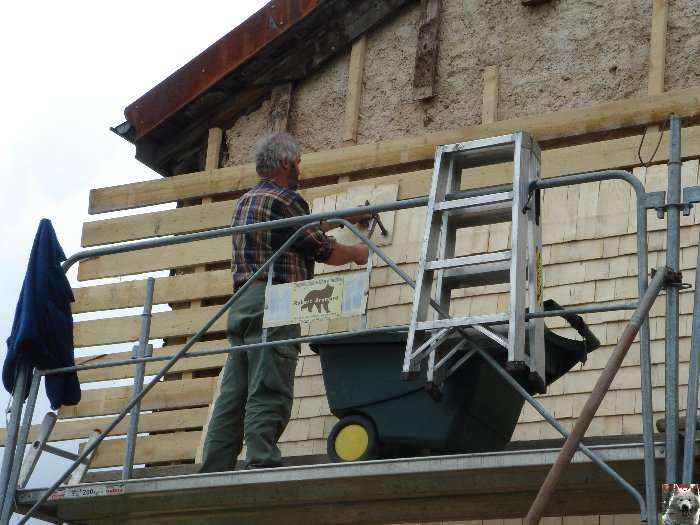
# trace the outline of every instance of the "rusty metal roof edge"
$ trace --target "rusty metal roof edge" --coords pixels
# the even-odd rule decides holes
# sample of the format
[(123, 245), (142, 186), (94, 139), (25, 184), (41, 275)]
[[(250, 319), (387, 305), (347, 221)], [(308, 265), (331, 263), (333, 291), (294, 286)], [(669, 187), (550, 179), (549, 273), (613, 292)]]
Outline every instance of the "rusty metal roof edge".
[(124, 112), (127, 122), (135, 128), (135, 141), (144, 136), (206, 91), (268, 45), (287, 32), (328, 0), (273, 0), (193, 59), (125, 108)]

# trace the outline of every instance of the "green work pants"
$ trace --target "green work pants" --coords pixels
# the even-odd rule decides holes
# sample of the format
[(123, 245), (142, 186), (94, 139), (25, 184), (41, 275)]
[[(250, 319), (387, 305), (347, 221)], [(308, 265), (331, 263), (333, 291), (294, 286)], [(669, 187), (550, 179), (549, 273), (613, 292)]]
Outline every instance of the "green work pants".
[[(203, 448), (203, 460), (200, 472), (215, 472), (233, 470), (245, 439), (247, 449), (245, 469), (277, 467), (281, 465), (281, 455), (277, 442), (289, 422), (292, 407), (294, 376), (299, 353), (299, 345), (276, 345), (270, 347), (245, 350), (234, 350), (229, 353), (221, 381), (220, 392), (214, 406)], [(261, 342), (265, 286), (256, 286), (247, 290), (233, 303), (228, 314), (227, 337), (232, 347)], [(290, 339), (300, 337), (299, 324), (268, 329), (268, 341)]]

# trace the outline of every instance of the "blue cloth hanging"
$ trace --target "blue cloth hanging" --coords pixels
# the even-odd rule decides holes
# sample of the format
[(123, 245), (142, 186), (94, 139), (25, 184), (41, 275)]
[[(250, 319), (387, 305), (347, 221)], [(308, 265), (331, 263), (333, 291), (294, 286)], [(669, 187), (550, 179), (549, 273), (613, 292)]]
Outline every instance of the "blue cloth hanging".
[[(8, 392), (13, 393), (20, 358), (26, 360), (31, 367), (46, 370), (74, 365), (73, 323), (70, 305), (74, 298), (69, 282), (60, 265), (66, 258), (57, 238), (50, 220), (42, 218), (34, 240), (23, 284), (17, 305), (11, 333), (7, 341), (7, 351), (2, 372), (3, 385)], [(56, 409), (63, 405), (76, 405), (81, 399), (80, 385), (76, 372), (45, 375), (45, 387), (52, 409)], [(23, 395), (28, 396), (28, 387)]]

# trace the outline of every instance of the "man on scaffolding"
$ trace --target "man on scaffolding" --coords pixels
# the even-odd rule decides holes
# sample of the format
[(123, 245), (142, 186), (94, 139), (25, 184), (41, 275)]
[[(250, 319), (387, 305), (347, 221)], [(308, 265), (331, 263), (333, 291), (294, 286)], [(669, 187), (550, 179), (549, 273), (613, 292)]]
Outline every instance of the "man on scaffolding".
[[(286, 344), (229, 353), (221, 378), (220, 393), (215, 402), (204, 445), (201, 472), (213, 472), (233, 470), (244, 440), (247, 447), (245, 469), (281, 467), (281, 455), (277, 443), (289, 421), (292, 407), (294, 376), (300, 348), (299, 344)], [(232, 227), (306, 215), (310, 213), (309, 204), (297, 193), (301, 152), (297, 141), (287, 133), (275, 132), (266, 136), (258, 143), (255, 159), (259, 182), (240, 198), (233, 216)], [(325, 233), (338, 225), (323, 224), (305, 229), (287, 251), (274, 262), (272, 283), (276, 284), (313, 279), (315, 261), (336, 266), (353, 262), (362, 266), (368, 259), (368, 247), (363, 243), (343, 245)], [(300, 227), (289, 227), (232, 235), (232, 267), (234, 294)], [(232, 305), (228, 313), (227, 337), (232, 347), (261, 343), (267, 273), (262, 273)], [(293, 339), (301, 336), (299, 324), (268, 329), (268, 341)], [(347, 218), (352, 223), (367, 223), (371, 218), (370, 213)]]

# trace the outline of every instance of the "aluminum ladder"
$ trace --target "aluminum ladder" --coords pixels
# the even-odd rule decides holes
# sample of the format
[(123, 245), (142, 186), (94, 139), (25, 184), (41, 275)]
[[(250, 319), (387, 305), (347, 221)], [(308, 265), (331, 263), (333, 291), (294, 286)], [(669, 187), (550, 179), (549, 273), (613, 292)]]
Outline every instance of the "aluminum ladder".
[[(488, 338), (507, 349), (507, 369), (513, 371), (529, 371), (529, 379), (540, 393), (545, 391), (544, 320), (536, 314), (543, 311), (541, 268), (541, 234), (539, 210), (539, 192), (529, 193), (529, 185), (540, 178), (540, 152), (538, 144), (527, 132), (518, 133), (438, 147), (436, 152), (422, 247), (417, 273), (415, 291), (403, 368), (402, 379), (413, 380), (419, 378), (421, 362), (428, 358), (426, 387), (434, 398), (440, 399), (443, 381), (468, 358), (470, 353), (455, 363), (455, 353), (465, 347), (475, 344), (470, 334)], [(451, 290), (510, 282), (509, 311), (489, 313), (466, 317), (450, 317)], [(510, 250), (455, 257), (457, 231), (464, 228), (508, 222), (512, 222)], [(462, 192), (462, 170), (512, 162), (513, 170), (513, 184)], [(453, 346), (455, 332), (461, 333), (457, 343)]]

